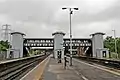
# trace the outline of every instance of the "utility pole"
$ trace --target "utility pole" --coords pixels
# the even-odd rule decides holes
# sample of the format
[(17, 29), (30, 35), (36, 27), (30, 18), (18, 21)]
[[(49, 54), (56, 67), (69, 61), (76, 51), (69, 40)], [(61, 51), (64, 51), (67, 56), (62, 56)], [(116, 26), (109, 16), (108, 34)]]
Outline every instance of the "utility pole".
[(116, 37), (116, 31), (115, 30), (111, 30), (114, 32), (114, 36), (115, 44), (115, 52), (117, 55), (117, 48)]
[[(9, 45), (8, 49), (7, 54), (10, 54), (10, 47), (11, 41), (11, 37), (10, 33), (11, 29), (9, 27), (12, 25), (4, 24), (6, 25), (2, 25), (2, 35), (1, 35), (3, 39), (3, 41), (8, 41), (8, 45)], [(8, 55), (7, 58), (9, 57)]]
[(70, 55), (71, 53), (70, 58), (70, 66), (72, 66), (72, 34), (71, 21), (71, 16), (73, 12), (71, 9), (72, 8), (69, 9), (70, 13)]
[(8, 42), (10, 37), (9, 34), (10, 36), (9, 31), (11, 31), (11, 29), (9, 29), (9, 27), (11, 25), (6, 24), (4, 25), (2, 25), (3, 34), (2, 35), (4, 41), (7, 41), (8, 39)]

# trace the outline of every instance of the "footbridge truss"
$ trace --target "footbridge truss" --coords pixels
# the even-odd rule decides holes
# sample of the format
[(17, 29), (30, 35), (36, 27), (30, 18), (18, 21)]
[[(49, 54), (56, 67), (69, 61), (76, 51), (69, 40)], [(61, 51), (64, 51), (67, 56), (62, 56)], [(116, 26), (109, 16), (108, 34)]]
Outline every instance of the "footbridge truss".
[[(24, 38), (24, 46), (27, 47), (54, 47), (54, 39), (52, 38)], [(72, 41), (72, 46), (75, 47), (91, 47), (92, 45), (92, 40), (89, 38), (85, 39), (77, 38), (73, 38)], [(63, 46), (65, 47), (68, 46), (66, 47), (70, 46), (70, 39), (68, 38), (64, 38), (63, 41)], [(62, 44), (61, 43), (61, 45), (62, 45)]]

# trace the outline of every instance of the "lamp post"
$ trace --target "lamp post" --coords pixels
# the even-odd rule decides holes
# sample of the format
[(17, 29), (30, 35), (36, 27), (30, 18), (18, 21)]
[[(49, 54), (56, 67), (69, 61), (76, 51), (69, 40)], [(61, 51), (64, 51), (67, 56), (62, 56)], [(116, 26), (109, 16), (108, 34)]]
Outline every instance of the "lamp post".
[(71, 15), (73, 14), (73, 10), (78, 10), (78, 8), (73, 8), (67, 7), (69, 8), (62, 8), (63, 10), (68, 9), (69, 10), (70, 20), (70, 66), (72, 66), (72, 34), (71, 21)]
[(114, 30), (112, 30), (114, 33), (115, 45), (115, 52), (117, 55), (117, 49), (116, 38), (116, 31)]

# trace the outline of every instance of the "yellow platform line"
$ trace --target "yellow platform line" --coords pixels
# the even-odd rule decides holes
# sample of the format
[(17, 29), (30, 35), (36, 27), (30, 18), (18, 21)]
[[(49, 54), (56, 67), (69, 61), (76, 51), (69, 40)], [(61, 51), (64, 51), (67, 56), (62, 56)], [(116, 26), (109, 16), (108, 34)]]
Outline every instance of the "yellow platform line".
[(114, 74), (120, 76), (120, 73), (118, 72), (112, 71), (114, 70), (109, 70), (109, 68), (106, 69), (98, 66), (96, 65), (97, 66), (89, 64), (76, 59), (72, 59), (76, 61), (87, 65), (101, 70)]
[(30, 71), (23, 77), (19, 80), (42, 80), (42, 76), (45, 68), (50, 58), (50, 56), (48, 57), (37, 65), (37, 66)]

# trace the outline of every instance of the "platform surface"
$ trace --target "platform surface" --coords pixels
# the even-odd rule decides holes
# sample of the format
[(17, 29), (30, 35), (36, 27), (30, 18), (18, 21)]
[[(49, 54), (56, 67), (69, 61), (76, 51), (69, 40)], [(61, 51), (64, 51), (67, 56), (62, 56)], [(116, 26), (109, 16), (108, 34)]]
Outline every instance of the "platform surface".
[(50, 58), (49, 62), (46, 67), (45, 71), (43, 75), (43, 80), (81, 80), (83, 79), (78, 76), (80, 75), (76, 75), (76, 73), (72, 70), (67, 67), (67, 69), (64, 69), (63, 63), (57, 63), (57, 60), (56, 60), (52, 58)]
[(48, 63), (44, 71), (43, 76), (43, 80), (120, 80), (120, 73), (118, 73), (114, 71), (108, 70), (103, 67), (92, 65), (81, 61), (76, 59), (73, 59), (73, 66), (69, 66), (69, 63), (66, 70), (65, 68), (64, 70), (64, 66), (63, 63), (57, 63), (57, 60), (53, 59), (55, 58), (50, 58)]

